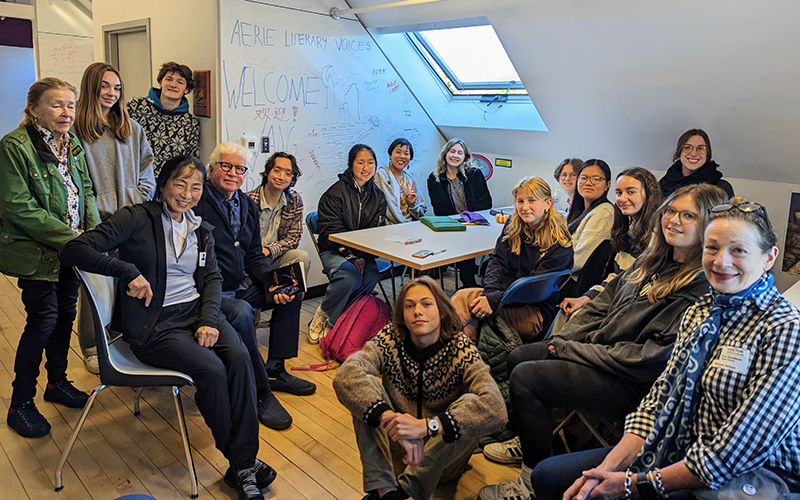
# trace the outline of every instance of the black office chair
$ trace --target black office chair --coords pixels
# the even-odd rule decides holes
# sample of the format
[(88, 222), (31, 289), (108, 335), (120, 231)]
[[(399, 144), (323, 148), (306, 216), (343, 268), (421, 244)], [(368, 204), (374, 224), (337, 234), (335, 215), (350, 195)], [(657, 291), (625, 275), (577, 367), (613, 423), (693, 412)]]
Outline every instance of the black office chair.
[(608, 273), (608, 264), (615, 252), (613, 248), (610, 240), (604, 240), (592, 253), (581, 270), (578, 272), (577, 281), (573, 287), (570, 287), (572, 291), (572, 297), (578, 297), (584, 294), (593, 286), (601, 283)]
[[(382, 281), (386, 272), (390, 272), (392, 289), (393, 295), (393, 299), (396, 299), (396, 295), (394, 269), (394, 263), (384, 258), (376, 258), (376, 262), (380, 274), (380, 278), (378, 284), (386, 302), (389, 306), (391, 311), (393, 309), (394, 301), (390, 302), (383, 286)], [(319, 256), (321, 252), (317, 240), (317, 236), (319, 233), (317, 225), (318, 217), (318, 212), (314, 211), (307, 214), (306, 219), (306, 224), (312, 239), (312, 241)]]
[(140, 415), (140, 397), (144, 387), (159, 386), (171, 386), (191, 482), (191, 498), (198, 498), (198, 489), (196, 473), (191, 452), (179, 387), (186, 385), (194, 385), (192, 378), (181, 372), (149, 366), (139, 361), (132, 352), (128, 343), (119, 337), (109, 342), (105, 330), (111, 322), (113, 313), (116, 290), (116, 279), (76, 269), (87, 294), (92, 311), (99, 362), (101, 384), (94, 389), (85, 406), (78, 422), (63, 452), (55, 472), (56, 492), (63, 490), (62, 477), (62, 470), (98, 394), (108, 386), (135, 387), (134, 415)]

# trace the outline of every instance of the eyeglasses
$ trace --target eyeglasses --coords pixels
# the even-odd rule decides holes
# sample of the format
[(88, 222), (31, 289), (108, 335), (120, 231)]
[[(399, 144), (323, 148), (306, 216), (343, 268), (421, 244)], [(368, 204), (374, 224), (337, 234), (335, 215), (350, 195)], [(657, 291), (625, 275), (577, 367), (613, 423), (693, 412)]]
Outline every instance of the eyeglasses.
[(694, 150), (696, 150), (698, 154), (704, 154), (708, 151), (708, 146), (704, 145), (693, 146), (689, 144), (685, 144), (681, 147), (684, 154), (690, 154)]
[(249, 167), (241, 165), (235, 165), (225, 162), (216, 162), (222, 170), (226, 172), (230, 172), (232, 168), (236, 168), (235, 169), (236, 174), (240, 175), (244, 175)]
[(601, 176), (590, 176), (582, 175), (580, 176), (579, 177), (579, 181), (583, 183), (597, 184), (598, 183), (602, 181), (606, 181), (607, 179)]
[(687, 211), (678, 211), (673, 208), (669, 206), (664, 210), (663, 218), (670, 220), (674, 218), (676, 214), (678, 215), (680, 220), (681, 224), (691, 224), (697, 221), (700, 215)]
[(568, 173), (564, 172), (560, 174), (560, 178), (563, 179), (572, 179), (576, 178), (578, 174), (573, 172), (574, 173)]
[(735, 209), (745, 213), (755, 213), (766, 219), (767, 217), (765, 208), (761, 204), (750, 202), (742, 203), (726, 203), (718, 205), (710, 209), (711, 214), (716, 214), (725, 213)]

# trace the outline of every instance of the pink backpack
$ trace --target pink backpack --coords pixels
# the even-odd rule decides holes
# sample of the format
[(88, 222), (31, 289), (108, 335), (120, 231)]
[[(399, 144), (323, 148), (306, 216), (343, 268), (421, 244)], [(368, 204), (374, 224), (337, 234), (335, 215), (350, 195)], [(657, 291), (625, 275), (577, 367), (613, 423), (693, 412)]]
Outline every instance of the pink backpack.
[(320, 346), (327, 363), (312, 365), (307, 368), (295, 367), (291, 369), (318, 371), (325, 371), (333, 360), (343, 362), (352, 354), (358, 351), (388, 323), (389, 315), (389, 306), (377, 297), (377, 292), (371, 291), (359, 298), (344, 311), (330, 331), (320, 341)]

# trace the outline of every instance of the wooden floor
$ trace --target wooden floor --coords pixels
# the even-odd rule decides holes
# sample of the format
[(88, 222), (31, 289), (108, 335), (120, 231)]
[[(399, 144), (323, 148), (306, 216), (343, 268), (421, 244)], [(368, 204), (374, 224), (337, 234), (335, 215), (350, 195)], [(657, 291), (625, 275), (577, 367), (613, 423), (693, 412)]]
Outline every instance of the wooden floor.
[[(5, 425), (0, 425), (0, 499), (89, 499), (106, 500), (133, 493), (145, 493), (160, 499), (184, 499), (190, 497), (190, 483), (173, 402), (168, 388), (151, 388), (144, 391), (140, 417), (133, 416), (133, 389), (112, 387), (99, 394), (63, 472), (64, 490), (54, 493), (54, 470), (82, 411), (44, 402), (41, 397), (46, 379), (43, 373), (35, 401), (39, 409), (52, 425), (51, 434), (36, 440), (22, 438)], [(324, 372), (294, 372), (317, 384), (315, 395), (301, 397), (278, 393), (278, 397), (295, 420), (288, 430), (276, 431), (260, 426), (260, 446), (258, 457), (277, 469), (278, 477), (266, 494), (267, 498), (290, 499), (358, 499), (363, 497), (361, 468), (350, 415), (337, 401), (331, 383), (336, 370)], [(214, 446), (211, 434), (193, 402), (194, 389), (185, 387), (183, 400), (199, 484), (201, 499), (236, 499), (236, 492), (224, 484), (221, 477), (229, 464)], [(0, 274), (0, 413), (6, 416), (10, 400), (15, 351), (25, 322), (25, 314), (15, 280)], [(467, 471), (458, 482), (440, 485), (434, 499), (475, 499), (481, 486), (516, 479), (519, 469), (487, 462), (481, 454), (475, 454)], [(298, 357), (287, 362), (287, 366), (305, 366), (322, 361), (319, 346), (307, 344), (305, 331), (320, 299), (304, 302), (301, 318), (300, 349)], [(68, 375), (78, 388), (90, 393), (99, 383), (99, 378), (84, 369), (77, 340), (73, 334)], [(268, 330), (259, 329), (262, 354), (266, 357)]]

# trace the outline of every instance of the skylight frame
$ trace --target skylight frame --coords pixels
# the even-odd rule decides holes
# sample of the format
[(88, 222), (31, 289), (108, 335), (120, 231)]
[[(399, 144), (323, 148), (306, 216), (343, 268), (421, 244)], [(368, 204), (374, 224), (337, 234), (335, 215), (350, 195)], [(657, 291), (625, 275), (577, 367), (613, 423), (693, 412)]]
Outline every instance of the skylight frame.
[(472, 98), (486, 96), (506, 96), (509, 100), (520, 97), (529, 98), (528, 92), (521, 81), (493, 82), (462, 82), (455, 74), (444, 60), (420, 31), (405, 32), (407, 39), (427, 65), (437, 76), (443, 87), (447, 89), (452, 97), (468, 97)]

